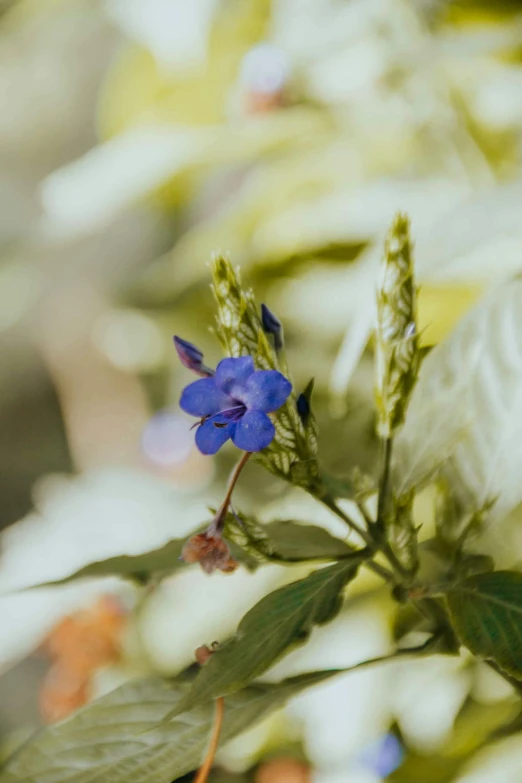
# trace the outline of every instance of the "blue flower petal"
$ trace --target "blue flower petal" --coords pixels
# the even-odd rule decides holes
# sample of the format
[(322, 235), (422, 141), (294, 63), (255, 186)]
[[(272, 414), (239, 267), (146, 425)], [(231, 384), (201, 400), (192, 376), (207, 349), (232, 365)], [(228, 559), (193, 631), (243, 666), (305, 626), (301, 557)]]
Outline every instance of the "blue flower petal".
[(257, 372), (250, 376), (245, 386), (245, 390), (241, 395), (240, 400), (251, 410), (263, 411), (267, 413), (275, 411), (282, 406), (289, 396), (292, 389), (292, 384), (280, 372), (272, 370), (262, 370)]
[(214, 377), (198, 380), (188, 385), (183, 391), (179, 403), (181, 408), (187, 413), (200, 417), (215, 414), (226, 408), (230, 407), (230, 399), (217, 388)]
[(275, 429), (274, 425), (268, 416), (263, 411), (247, 411), (237, 424), (234, 433), (232, 433), (232, 439), (235, 445), (242, 450), (250, 452), (257, 452), (267, 447), (273, 440), (275, 433)]
[(216, 368), (215, 379), (217, 387), (223, 392), (234, 398), (236, 393), (243, 389), (248, 379), (254, 372), (254, 363), (251, 355), (237, 358), (226, 358), (221, 361)]
[(199, 426), (196, 432), (195, 441), (200, 452), (206, 455), (212, 455), (216, 453), (233, 434), (236, 427), (236, 423), (228, 423), (221, 417), (216, 417)]

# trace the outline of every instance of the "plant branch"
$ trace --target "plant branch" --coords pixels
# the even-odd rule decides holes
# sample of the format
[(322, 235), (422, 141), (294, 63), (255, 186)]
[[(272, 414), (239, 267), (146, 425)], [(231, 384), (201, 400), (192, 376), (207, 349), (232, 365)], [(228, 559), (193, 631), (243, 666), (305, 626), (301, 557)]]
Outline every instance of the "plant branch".
[(440, 638), (441, 634), (436, 632), (431, 636), (422, 644), (414, 647), (399, 649), (388, 655), (380, 656), (366, 660), (352, 666), (339, 670), (339, 673), (345, 673), (383, 663), (392, 662), (405, 657), (415, 657), (419, 655), (436, 653), (435, 647)]
[[(374, 554), (377, 550), (376, 544), (371, 536), (367, 531), (363, 529), (342, 510), (329, 495), (322, 495), (317, 498), (327, 507), (331, 510), (351, 528), (355, 532), (360, 536), (367, 545), (370, 552)], [(384, 567), (371, 560), (363, 562), (368, 568), (388, 582), (394, 581), (393, 573)]]
[(338, 506), (333, 498), (329, 495), (321, 495), (319, 498), (322, 503), (336, 514), (340, 518), (373, 550), (375, 550), (375, 543), (369, 533), (361, 527)]
[(206, 783), (214, 761), (218, 746), (223, 719), (224, 709), (224, 698), (220, 697), (216, 699), (216, 709), (210, 742), (205, 759), (196, 776), (193, 783)]

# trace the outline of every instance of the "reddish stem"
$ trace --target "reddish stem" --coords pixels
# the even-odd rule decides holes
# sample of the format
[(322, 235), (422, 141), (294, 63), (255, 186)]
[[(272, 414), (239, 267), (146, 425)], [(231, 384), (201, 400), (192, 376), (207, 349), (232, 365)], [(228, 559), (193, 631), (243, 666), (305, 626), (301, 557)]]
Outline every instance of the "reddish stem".
[(209, 774), (211, 770), (218, 747), (223, 719), (224, 709), (224, 698), (220, 697), (216, 699), (216, 709), (212, 733), (210, 742), (205, 759), (196, 776), (193, 783), (206, 783)]
[(218, 510), (208, 530), (212, 535), (219, 534), (223, 531), (224, 523), (230, 505), (233, 492), (238, 479), (245, 465), (252, 454), (251, 452), (245, 452), (235, 467), (230, 477), (224, 501)]

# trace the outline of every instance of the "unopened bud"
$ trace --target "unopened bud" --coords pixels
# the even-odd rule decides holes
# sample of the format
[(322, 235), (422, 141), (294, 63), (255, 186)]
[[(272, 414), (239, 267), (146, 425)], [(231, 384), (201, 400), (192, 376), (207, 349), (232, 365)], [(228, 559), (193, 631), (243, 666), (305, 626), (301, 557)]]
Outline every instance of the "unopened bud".
[(203, 377), (210, 377), (214, 375), (214, 371), (203, 364), (203, 353), (193, 344), (177, 336), (173, 336), (173, 341), (180, 360), (183, 365), (197, 374)]
[(298, 413), (304, 425), (305, 424), (310, 412), (310, 405), (303, 392), (298, 396), (296, 404)]
[(197, 662), (202, 667), (209, 659), (213, 655), (213, 650), (206, 645), (202, 645), (196, 649), (194, 654)]
[(275, 350), (278, 352), (282, 350), (284, 346), (283, 327), (280, 321), (270, 310), (265, 304), (261, 304), (261, 316), (262, 326), (265, 333), (273, 336)]
[(311, 401), (315, 380), (316, 379), (312, 378), (302, 393), (298, 396), (296, 404), (298, 413), (305, 427), (308, 422), (311, 410)]
[(237, 568), (238, 564), (232, 557), (227, 543), (218, 535), (211, 535), (207, 530), (206, 532), (196, 535), (189, 539), (185, 544), (182, 551), (182, 559), (187, 563), (194, 563), (198, 562), (205, 573), (210, 574), (216, 570), (220, 570), (225, 573), (231, 573)]

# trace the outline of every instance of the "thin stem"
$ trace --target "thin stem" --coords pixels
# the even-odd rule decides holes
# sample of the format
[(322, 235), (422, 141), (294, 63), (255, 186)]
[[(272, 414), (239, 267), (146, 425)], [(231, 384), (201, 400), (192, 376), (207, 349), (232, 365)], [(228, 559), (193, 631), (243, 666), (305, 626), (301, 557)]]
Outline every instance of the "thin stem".
[(373, 561), (365, 561), (364, 565), (378, 575), (382, 577), (385, 581), (390, 582), (396, 581), (392, 572), (388, 569)]
[(206, 783), (207, 779), (212, 767), (217, 750), (222, 726), (224, 710), (224, 698), (220, 697), (216, 699), (216, 709), (212, 733), (208, 750), (205, 759), (196, 776), (193, 783)]
[(230, 505), (233, 492), (239, 477), (245, 465), (252, 454), (251, 452), (244, 452), (241, 458), (234, 468), (230, 476), (225, 497), (213, 520), (209, 529), (212, 528), (214, 533), (222, 531), (227, 513)]
[[(327, 495), (323, 495), (318, 498), (321, 502), (336, 514), (340, 518), (355, 532), (365, 541), (371, 552), (375, 552), (377, 548), (375, 543), (369, 533), (363, 529), (340, 508), (331, 497)], [(394, 581), (394, 577), (393, 573), (384, 567), (373, 561), (369, 560), (363, 563), (371, 570), (383, 578), (386, 582)]]
[[(425, 642), (418, 646), (407, 648), (398, 649), (394, 652), (388, 655), (380, 656), (366, 660), (344, 669), (338, 669), (339, 673), (346, 673), (384, 663), (396, 661), (405, 657), (411, 656), (415, 657), (420, 654), (430, 653), (440, 638), (440, 633), (435, 632)], [(437, 651), (435, 650), (433, 654)]]
[(341, 509), (329, 495), (325, 495), (320, 497), (321, 502), (325, 505), (344, 521), (354, 532), (358, 534), (365, 543), (373, 550), (375, 549), (375, 544), (372, 538), (367, 531), (362, 528)]
[(392, 452), (392, 441), (391, 437), (386, 437), (384, 441), (383, 459), (381, 477), (379, 485), (379, 490), (377, 514), (377, 524), (383, 527), (383, 517), (387, 498), (389, 481)]
[(374, 523), (372, 519), (365, 506), (363, 501), (356, 501), (356, 503), (357, 507), (364, 518), (368, 526), (371, 527)]
[(402, 577), (407, 577), (411, 581), (414, 575), (414, 574), (402, 565), (393, 551), (390, 545), (386, 542), (381, 546), (381, 550), (392, 566)]

